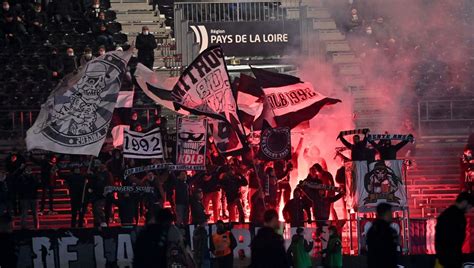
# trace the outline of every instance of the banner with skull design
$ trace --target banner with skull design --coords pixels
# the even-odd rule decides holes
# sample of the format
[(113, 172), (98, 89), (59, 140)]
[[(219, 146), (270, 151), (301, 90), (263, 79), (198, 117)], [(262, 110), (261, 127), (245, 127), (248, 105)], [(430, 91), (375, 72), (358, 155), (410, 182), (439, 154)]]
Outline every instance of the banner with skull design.
[(207, 132), (207, 119), (195, 119), (180, 117), (177, 120), (177, 136), (176, 165), (205, 166), (206, 154)]
[(357, 211), (367, 211), (374, 210), (378, 204), (383, 202), (388, 203), (397, 208), (403, 208), (407, 206), (407, 197), (405, 185), (404, 160), (390, 160), (388, 161), (377, 161), (369, 164), (365, 161), (358, 161), (348, 162), (345, 164), (346, 172), (346, 178), (348, 178), (346, 185), (347, 198), (346, 199), (348, 207), (352, 208)]
[(91, 155), (98, 156), (106, 137), (121, 85), (122, 79), (126, 72), (126, 67), (131, 56), (131, 51), (124, 52), (115, 51), (106, 54), (91, 61), (81, 68), (77, 74), (65, 77), (55, 90), (51, 94), (41, 108), (40, 113), (34, 124), (27, 132), (26, 142), (28, 150), (39, 149), (68, 154)]

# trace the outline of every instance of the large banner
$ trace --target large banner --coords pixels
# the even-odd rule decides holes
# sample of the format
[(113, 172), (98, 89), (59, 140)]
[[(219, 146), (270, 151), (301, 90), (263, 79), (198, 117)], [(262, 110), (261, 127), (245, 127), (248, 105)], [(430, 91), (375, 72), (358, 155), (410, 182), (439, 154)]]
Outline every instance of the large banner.
[(300, 27), (300, 20), (281, 20), (279, 21), (243, 21), (221, 22), (200, 22), (196, 24), (191, 24), (190, 27), (194, 34), (196, 42), (200, 44), (200, 52), (211, 46), (220, 45), (228, 54), (228, 56), (260, 56), (281, 55), (285, 53), (294, 53), (299, 51), (301, 46)]
[(79, 70), (77, 74), (65, 77), (55, 90), (51, 94), (41, 108), (40, 113), (34, 124), (27, 132), (26, 144), (28, 150), (39, 149), (67, 154), (98, 155), (106, 137), (121, 85), (122, 78), (126, 71), (127, 64), (131, 56), (131, 52), (114, 51), (91, 61)]
[[(220, 120), (228, 124), (228, 131), (236, 132), (237, 137), (243, 137), (243, 130), (237, 114), (237, 105), (231, 87), (229, 77), (225, 63), (223, 51), (220, 47), (210, 47), (202, 52), (188, 67), (183, 73), (174, 87), (172, 93), (176, 110), (183, 109), (197, 115), (203, 115)], [(238, 144), (231, 148), (227, 148), (223, 153), (235, 151), (243, 148), (242, 142), (238, 138)]]
[(405, 183), (404, 160), (391, 160), (389, 161), (379, 161), (368, 164), (366, 161), (358, 161), (348, 162), (345, 164), (346, 172), (346, 178), (347, 206), (357, 211), (367, 211), (374, 210), (379, 203), (385, 202), (390, 204), (397, 208), (402, 208), (407, 206), (407, 196), (404, 181)]
[[(141, 228), (125, 228), (115, 227), (113, 228), (103, 228), (101, 232), (96, 229), (69, 229), (32, 231), (19, 231), (15, 233), (16, 251), (18, 259), (17, 268), (80, 268), (131, 267), (134, 256), (134, 244)], [(234, 258), (234, 264), (238, 267), (247, 267), (250, 263), (250, 244), (259, 228), (246, 224), (232, 226), (231, 232), (239, 243), (233, 252)], [(296, 227), (283, 230), (286, 248), (290, 245), (292, 236), (296, 233)], [(185, 241), (192, 241), (192, 235), (195, 229), (193, 225), (184, 227)], [(316, 230), (313, 226), (305, 229), (304, 235), (307, 240), (311, 241)], [(212, 234), (216, 232), (215, 224), (207, 227), (207, 232)], [(315, 246), (310, 254), (315, 254), (322, 249)], [(322, 237), (328, 238), (327, 227), (324, 227)], [(189, 247), (193, 249), (192, 242)]]
[(126, 129), (125, 132), (123, 146), (123, 156), (126, 158), (147, 159), (152, 158), (157, 158), (161, 159), (164, 158), (163, 145), (160, 128), (156, 128), (146, 133), (142, 133), (133, 131)]
[(310, 120), (317, 115), (324, 106), (335, 104), (342, 100), (327, 97), (316, 91), (311, 83), (301, 81), (299, 78), (291, 75), (272, 72), (263, 69), (253, 68), (251, 69), (262, 89), (266, 99), (266, 103), (268, 107), (263, 109), (271, 109), (277, 126), (282, 127), (288, 127), (292, 129), (302, 122)]
[(192, 119), (180, 117), (177, 120), (177, 134), (176, 165), (182, 165), (205, 166), (206, 155), (207, 133), (207, 119)]

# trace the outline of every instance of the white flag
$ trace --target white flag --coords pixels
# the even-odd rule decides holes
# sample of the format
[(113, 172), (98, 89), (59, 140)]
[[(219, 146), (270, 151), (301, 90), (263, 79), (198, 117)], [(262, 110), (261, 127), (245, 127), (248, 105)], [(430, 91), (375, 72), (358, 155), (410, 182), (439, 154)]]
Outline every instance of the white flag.
[(137, 132), (126, 129), (124, 132), (123, 151), (123, 156), (126, 158), (146, 159), (153, 158), (157, 158), (161, 159), (164, 158), (162, 137), (161, 136), (160, 128), (156, 128), (146, 133)]
[(39, 149), (68, 154), (93, 155), (97, 156), (105, 140), (116, 102), (122, 79), (126, 72), (126, 67), (132, 52), (113, 51), (91, 61), (76, 74), (64, 78), (60, 85), (52, 92), (42, 107), (40, 113), (33, 126), (28, 130), (26, 140), (27, 150)]

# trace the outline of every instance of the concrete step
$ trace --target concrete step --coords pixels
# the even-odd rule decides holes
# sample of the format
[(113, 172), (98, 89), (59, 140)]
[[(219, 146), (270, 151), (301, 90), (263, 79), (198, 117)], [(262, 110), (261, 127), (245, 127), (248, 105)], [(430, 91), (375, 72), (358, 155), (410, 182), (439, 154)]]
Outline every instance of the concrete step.
[(333, 64), (352, 63), (358, 63), (359, 61), (359, 60), (353, 52), (334, 52), (336, 53), (331, 53), (330, 58), (330, 59)]
[(332, 19), (313, 19), (313, 29), (316, 30), (337, 30), (337, 27), (335, 21)]
[(136, 10), (150, 10), (151, 8), (151, 6), (146, 3), (112, 3), (111, 9), (115, 11), (123, 12), (127, 11)]
[(324, 19), (330, 19), (331, 17), (331, 15), (328, 9), (324, 8), (316, 7), (308, 7), (306, 11), (307, 12), (306, 16), (308, 17), (306, 18)]

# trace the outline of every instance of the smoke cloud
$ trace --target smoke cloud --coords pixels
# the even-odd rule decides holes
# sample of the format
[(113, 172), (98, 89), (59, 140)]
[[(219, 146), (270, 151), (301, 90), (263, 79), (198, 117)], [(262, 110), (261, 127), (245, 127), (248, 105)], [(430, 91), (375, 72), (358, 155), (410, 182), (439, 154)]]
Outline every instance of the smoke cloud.
[[(292, 143), (296, 146), (301, 135), (304, 137), (304, 145), (300, 154), (299, 179), (303, 179), (307, 174), (309, 165), (318, 161), (319, 157), (324, 158), (332, 175), (340, 165), (340, 160), (333, 160), (335, 153), (334, 148), (343, 145), (335, 139), (340, 131), (354, 128), (369, 127), (372, 132), (412, 133), (416, 135), (417, 103), (419, 99), (459, 96), (472, 94), (473, 78), (473, 62), (470, 58), (474, 46), (473, 39), (474, 1), (448, 0), (411, 0), (389, 1), (375, 0), (353, 1), (334, 0), (327, 1), (327, 5), (341, 32), (346, 34), (346, 38), (357, 57), (362, 71), (362, 77), (366, 82), (364, 88), (353, 95), (339, 83), (342, 77), (337, 75), (337, 66), (328, 61), (308, 58), (303, 56), (294, 58), (300, 68), (298, 73), (302, 80), (311, 82), (319, 92), (328, 96), (341, 99), (343, 103), (324, 108), (310, 123), (310, 128), (303, 131), (294, 131)], [(358, 23), (352, 23), (352, 8), (357, 10)], [(309, 161), (303, 157), (303, 148), (309, 148)]]

